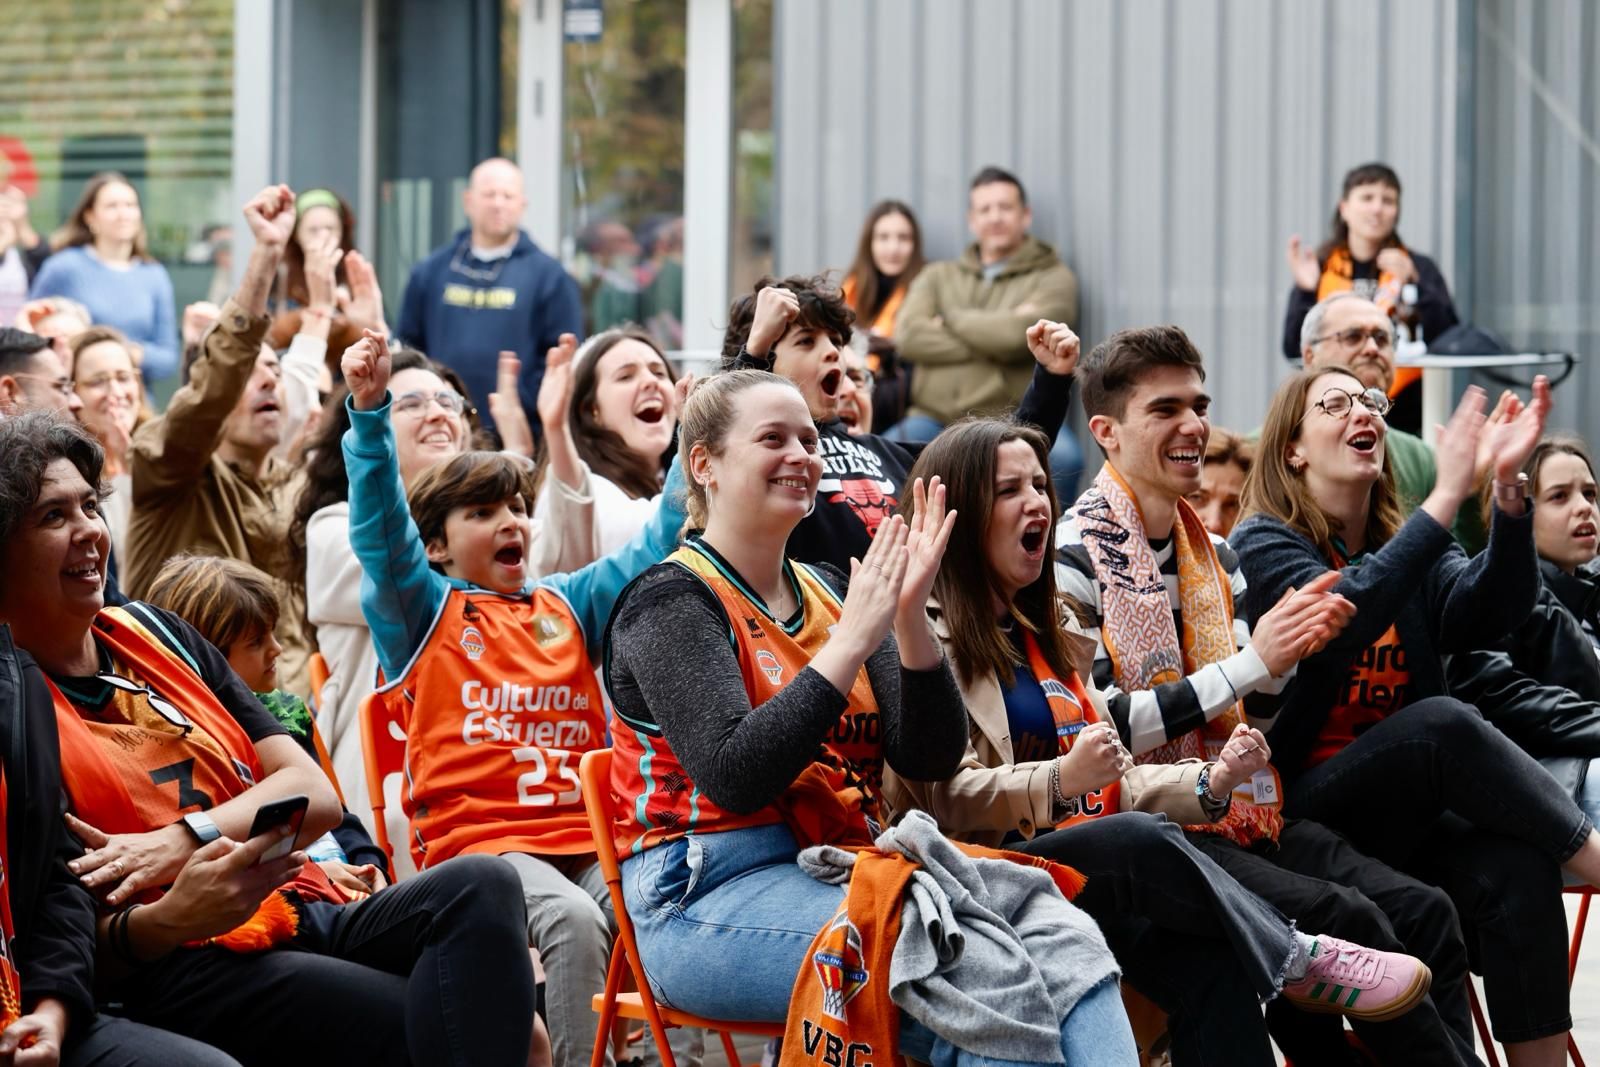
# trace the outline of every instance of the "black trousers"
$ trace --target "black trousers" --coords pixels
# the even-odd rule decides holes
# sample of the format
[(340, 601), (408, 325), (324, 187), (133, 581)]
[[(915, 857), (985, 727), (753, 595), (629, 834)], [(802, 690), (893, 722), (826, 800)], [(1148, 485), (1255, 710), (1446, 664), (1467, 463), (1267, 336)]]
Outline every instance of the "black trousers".
[(239, 1067), (238, 1061), (225, 1053), (195, 1040), (101, 1012), (86, 1023), (74, 1019), (61, 1059), (62, 1067), (223, 1067)]
[[(1247, 850), (1213, 834), (1189, 833), (1190, 840), (1236, 880), (1291, 918), (1307, 933), (1332, 935), (1385, 951), (1405, 951), (1426, 961), (1434, 976), (1430, 994), (1405, 1015), (1382, 1023), (1351, 1019), (1351, 1025), (1383, 1064), (1476, 1064), (1466, 989), (1467, 955), (1455, 909), (1445, 892), (1394, 870), (1364, 854), (1331, 829), (1305, 820), (1287, 820), (1276, 849)], [(1339, 1017), (1306, 1013), (1281, 1000), (1268, 1004), (1267, 1025), (1282, 1050), (1297, 1066), (1351, 1063)]]
[(1336, 756), (1302, 773), (1286, 790), (1286, 806), (1296, 814), (1334, 826), (1365, 851), (1446, 891), (1458, 910), (1485, 988), (1494, 1035), (1505, 1043), (1561, 1034), (1571, 1028), (1567, 971), (1567, 932), (1559, 866), (1579, 850), (1593, 826), (1571, 796), (1538, 764), (1470, 706), (1442, 696), (1411, 704), (1366, 730)]
[(351, 905), (310, 904), (294, 943), (265, 953), (241, 954), (214, 947), (180, 950), (123, 981), (117, 992), (128, 1017), (215, 1045), (247, 1065), (301, 1063), (522, 1067), (527, 1061), (534, 1010), (534, 995), (521, 884), (512, 868), (496, 856), (458, 857)]
[(1259, 1003), (1276, 993), (1294, 944), (1289, 921), (1241, 886), (1188, 841), (1180, 828), (1163, 817), (1142, 813), (1123, 813), (1046, 833), (1016, 847), (1021, 851), (1069, 864), (1089, 878), (1075, 902), (1097, 920), (1129, 983), (1168, 1013), (1172, 1061), (1182, 1067), (1275, 1063)]

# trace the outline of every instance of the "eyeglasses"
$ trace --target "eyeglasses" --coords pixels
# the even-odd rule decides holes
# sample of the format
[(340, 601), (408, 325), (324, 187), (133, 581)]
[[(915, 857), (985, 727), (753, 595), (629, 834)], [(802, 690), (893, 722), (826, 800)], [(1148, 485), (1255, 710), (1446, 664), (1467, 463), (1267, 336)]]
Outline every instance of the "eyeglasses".
[(416, 391), (404, 393), (395, 398), (393, 402), (393, 410), (402, 413), (413, 414), (425, 412), (431, 402), (436, 402), (451, 415), (461, 415), (466, 409), (465, 399), (453, 390), (443, 390), (431, 393)]
[(875, 386), (875, 375), (869, 370), (853, 368), (845, 370), (845, 376), (849, 378), (860, 391), (871, 393)]
[(62, 396), (70, 399), (74, 394), (74, 385), (70, 378), (52, 378), (47, 376), (25, 373), (13, 373), (9, 377), (39, 381), (47, 383), (48, 387)]
[(1312, 406), (1323, 411), (1326, 415), (1336, 418), (1344, 418), (1348, 416), (1355, 403), (1359, 402), (1373, 415), (1383, 418), (1391, 408), (1390, 398), (1381, 390), (1373, 387), (1358, 393), (1350, 392), (1334, 387), (1327, 390), (1319, 400)]
[(1394, 343), (1394, 333), (1391, 327), (1378, 327), (1362, 328), (1356, 327), (1334, 333), (1327, 333), (1311, 339), (1311, 344), (1317, 344), (1330, 339), (1335, 340), (1347, 351), (1353, 352), (1363, 348), (1368, 340), (1372, 341), (1380, 351), (1392, 350)]
[(186, 734), (193, 730), (195, 724), (178, 707), (148, 688), (129, 679), (112, 673), (107, 672), (96, 675), (97, 679), (125, 693), (145, 696), (152, 709), (170, 724), (179, 728)]
[(104, 372), (103, 373), (81, 381), (76, 384), (79, 389), (92, 390), (103, 390), (113, 383), (119, 386), (130, 386), (136, 383), (138, 379), (135, 373), (128, 371)]

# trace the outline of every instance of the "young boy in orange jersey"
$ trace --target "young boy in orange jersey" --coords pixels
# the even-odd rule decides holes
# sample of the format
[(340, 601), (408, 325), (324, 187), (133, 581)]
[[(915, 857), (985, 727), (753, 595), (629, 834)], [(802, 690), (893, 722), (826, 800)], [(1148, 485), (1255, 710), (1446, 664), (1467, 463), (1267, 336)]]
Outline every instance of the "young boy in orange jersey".
[[(352, 425), (342, 444), (350, 480), (350, 539), (365, 573), (361, 598), (386, 681), (386, 700), (401, 700), (408, 731), (405, 804), (420, 868), (430, 867), (460, 853), (500, 854), (517, 869), (525, 889), (530, 944), (538, 949), (548, 975), (546, 1005), (556, 1067), (579, 1067), (589, 1061), (594, 1033), (590, 996), (603, 985), (610, 938), (604, 882), (596, 866), (579, 787), (578, 765), (582, 752), (606, 745), (605, 705), (594, 671), (605, 622), (627, 582), (671, 551), (684, 520), (682, 473), (674, 462), (656, 518), (625, 548), (574, 573), (527, 581), (534, 479), (522, 461), (496, 453), (468, 452), (432, 468), (413, 485), (408, 510), (389, 422), (389, 355), (384, 338), (370, 332), (342, 356)], [(566, 336), (547, 362), (544, 387), (559, 389), (571, 373), (572, 342)]]

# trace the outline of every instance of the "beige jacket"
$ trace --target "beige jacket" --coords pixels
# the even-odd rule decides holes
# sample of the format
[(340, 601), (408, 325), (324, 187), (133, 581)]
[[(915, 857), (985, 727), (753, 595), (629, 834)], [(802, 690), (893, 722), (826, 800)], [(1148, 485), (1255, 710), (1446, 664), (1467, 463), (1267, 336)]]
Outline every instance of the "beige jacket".
[(297, 484), (292, 467), (273, 458), (258, 479), (216, 456), (224, 422), (249, 383), (269, 320), (251, 317), (240, 305), (229, 299), (191, 367), (189, 381), (174, 394), (164, 415), (142, 426), (134, 435), (129, 457), (132, 507), (127, 536), (127, 559), (122, 561), (123, 591), (132, 598), (145, 597), (157, 572), (170, 557), (181, 552), (233, 558), (255, 566), (282, 582), (278, 639), (285, 649), (279, 663), (279, 687), (305, 696), (305, 665), (310, 651), (300, 629), (301, 607), (287, 596), (287, 531)]
[(993, 282), (985, 280), (977, 245), (970, 246), (960, 259), (931, 264), (914, 279), (896, 318), (895, 341), (901, 356), (917, 367), (911, 379), (911, 410), (947, 424), (969, 414), (1001, 414), (1018, 404), (1036, 365), (1027, 345), (1026, 329), (1041, 318), (1071, 323), (1077, 322), (1077, 283), (1074, 273), (1060, 261), (1052, 247), (1030, 236), (1006, 262)]
[[(904, 781), (886, 767), (883, 794), (893, 816), (916, 807), (929, 812), (952, 839), (995, 847), (1014, 829), (1027, 839), (1053, 828), (1049, 781), (1050, 761), (1015, 764), (1003, 694), (997, 678), (990, 674), (961, 686), (970, 724), (968, 747), (955, 776), (940, 783)], [(1194, 791), (1203, 763), (1191, 760), (1171, 765), (1137, 765), (1121, 780), (1121, 810), (1163, 814), (1181, 826), (1211, 821)], [(1091, 682), (1094, 642), (1069, 624), (1068, 639), (1075, 667), (1102, 720), (1111, 721), (1103, 697)], [(930, 601), (929, 612), (934, 630), (949, 656), (951, 638), (937, 604)]]

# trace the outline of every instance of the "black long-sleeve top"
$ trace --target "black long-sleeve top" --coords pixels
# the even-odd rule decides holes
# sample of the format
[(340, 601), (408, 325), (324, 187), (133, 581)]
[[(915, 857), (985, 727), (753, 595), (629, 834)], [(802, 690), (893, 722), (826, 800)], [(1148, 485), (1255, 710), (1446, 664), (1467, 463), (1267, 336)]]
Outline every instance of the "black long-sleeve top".
[[(700, 579), (675, 564), (663, 563), (645, 572), (622, 594), (607, 631), (606, 684), (620, 718), (657, 727), (696, 786), (721, 808), (736, 814), (751, 814), (774, 802), (813, 761), (824, 738), (846, 709), (846, 697), (809, 665), (762, 705), (752, 708), (722, 605)], [(934, 782), (953, 775), (965, 751), (968, 717), (948, 660), (928, 672), (903, 669), (892, 633), (867, 660), (866, 667), (882, 720), (883, 753), (888, 763), (903, 779)], [(842, 597), (848, 584), (843, 573), (825, 565), (816, 568)]]
[[(1417, 270), (1418, 312), (1425, 341), (1431, 342), (1449, 328), (1458, 324), (1459, 319), (1443, 275), (1431, 257), (1407, 250)], [(1284, 322), (1283, 354), (1296, 365), (1302, 361), (1301, 330), (1305, 316), (1317, 302), (1316, 290), (1305, 290), (1295, 286), (1290, 290)], [(1376, 280), (1378, 274), (1375, 262), (1352, 262), (1353, 274), (1356, 279), (1370, 278)]]

